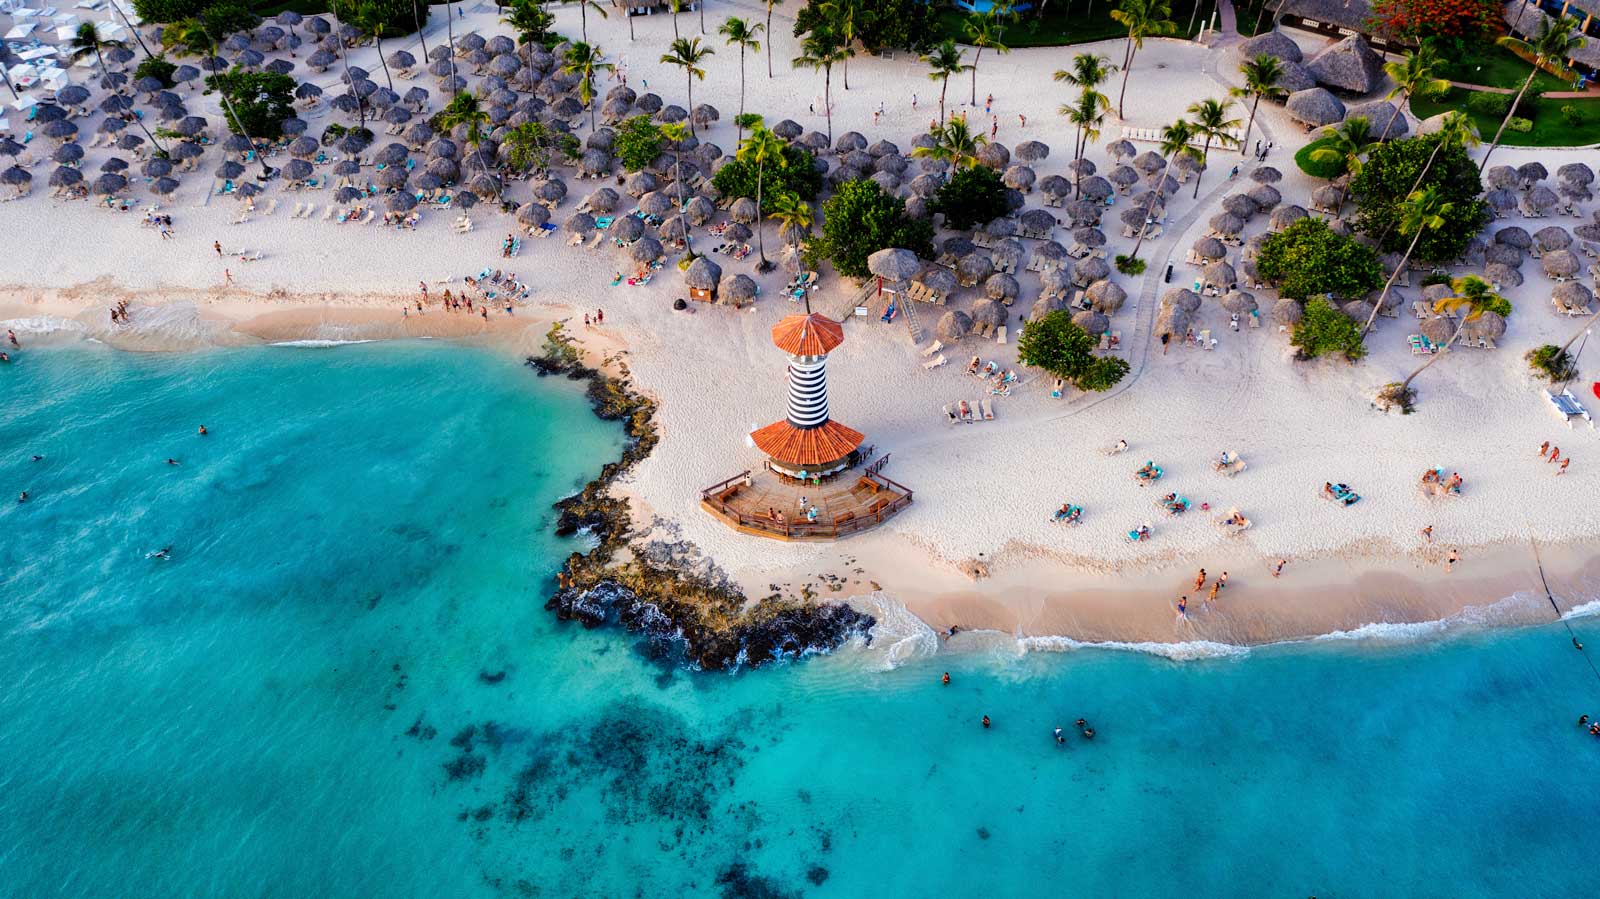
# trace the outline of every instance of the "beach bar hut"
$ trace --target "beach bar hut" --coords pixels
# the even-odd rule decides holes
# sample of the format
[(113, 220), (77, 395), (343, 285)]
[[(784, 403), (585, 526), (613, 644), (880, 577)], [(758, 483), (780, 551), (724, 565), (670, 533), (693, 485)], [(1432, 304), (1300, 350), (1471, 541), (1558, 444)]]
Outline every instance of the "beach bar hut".
[(788, 410), (786, 418), (752, 432), (750, 436), (755, 445), (770, 458), (769, 468), (781, 474), (802, 479), (826, 476), (847, 468), (852, 455), (864, 440), (865, 435), (830, 419), (825, 370), (826, 357), (844, 341), (842, 324), (817, 313), (788, 315), (774, 326), (771, 333), (774, 345), (788, 356)]

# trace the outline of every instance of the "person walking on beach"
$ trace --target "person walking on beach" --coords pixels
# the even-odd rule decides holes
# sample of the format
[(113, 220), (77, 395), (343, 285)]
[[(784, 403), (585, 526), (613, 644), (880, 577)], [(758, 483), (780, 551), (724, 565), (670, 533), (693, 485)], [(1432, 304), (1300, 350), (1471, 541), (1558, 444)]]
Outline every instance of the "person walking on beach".
[(1198, 572), (1195, 581), (1195, 589), (1198, 590), (1204, 586), (1208, 576), (1205, 569), (1201, 568)]
[(1218, 581), (1213, 583), (1208, 595), (1205, 601), (1205, 605), (1209, 607), (1215, 603), (1221, 588), (1221, 583)]
[(993, 94), (991, 93), (987, 95), (985, 105), (985, 113), (988, 114), (992, 113)]
[(1217, 580), (1216, 586), (1219, 588), (1225, 588), (1227, 584), (1228, 573), (1225, 569)]
[(596, 315), (597, 319), (597, 323), (603, 324), (604, 320), (604, 314), (603, 309), (597, 309)]
[(585, 312), (583, 322), (585, 329), (590, 328), (591, 324), (591, 320), (589, 315)]
[(918, 95), (913, 91), (911, 99), (911, 107), (914, 111), (918, 105)]
[(1181, 596), (1176, 605), (1177, 611), (1177, 618), (1187, 620), (1187, 596)]
[(1557, 476), (1564, 475), (1571, 461), (1570, 455), (1562, 460), (1556, 473)]
[(1540, 445), (1538, 457), (1543, 458), (1550, 448), (1550, 443), (1547, 439)]
[(1273, 572), (1273, 577), (1280, 577), (1283, 570), (1288, 560), (1280, 558)]
[(998, 129), (998, 117), (992, 117), (991, 132), (990, 136), (991, 140), (996, 137)]
[(1433, 526), (1431, 524), (1422, 528), (1420, 533), (1428, 544), (1432, 543)]
[(224, 254), (221, 246), (220, 241), (214, 241), (214, 249), (219, 258), (222, 258)]
[(428, 288), (425, 281), (419, 281), (419, 286), (422, 300), (425, 302), (428, 298)]
[(1020, 127), (1025, 130), (1026, 126), (1027, 118), (1025, 114), (1018, 114)]
[(1454, 564), (1459, 560), (1459, 554), (1457, 550), (1453, 548), (1450, 552), (1447, 558), (1446, 567), (1447, 574), (1451, 572)]
[(225, 280), (225, 285), (231, 286), (234, 283), (231, 275), (231, 269), (225, 268), (224, 272)]
[(1560, 457), (1560, 450), (1559, 446), (1552, 446), (1548, 459), (1546, 461), (1550, 463), (1556, 462)]

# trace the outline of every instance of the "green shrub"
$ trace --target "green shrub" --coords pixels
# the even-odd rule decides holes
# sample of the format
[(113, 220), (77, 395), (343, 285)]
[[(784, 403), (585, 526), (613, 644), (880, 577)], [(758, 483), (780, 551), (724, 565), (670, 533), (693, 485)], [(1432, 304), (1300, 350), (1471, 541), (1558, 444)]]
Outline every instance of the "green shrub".
[(1115, 268), (1124, 275), (1135, 276), (1143, 274), (1146, 270), (1147, 264), (1145, 260), (1124, 254), (1120, 254), (1115, 257)]
[(1585, 120), (1582, 110), (1575, 106), (1569, 104), (1561, 106), (1559, 111), (1566, 123), (1573, 128), (1581, 127)]
[(134, 0), (133, 7), (139, 17), (148, 22), (159, 23), (170, 23), (194, 16), (208, 5), (208, 0)]
[(1316, 159), (1312, 156), (1317, 150), (1331, 147), (1332, 141), (1328, 138), (1321, 138), (1308, 144), (1297, 151), (1294, 157), (1297, 166), (1308, 175), (1323, 180), (1330, 180), (1344, 173), (1347, 163), (1342, 158), (1328, 159)]
[(1453, 86), (1446, 82), (1435, 85), (1428, 85), (1417, 92), (1416, 96), (1425, 102), (1436, 103), (1444, 103)]
[(1532, 371), (1542, 376), (1552, 383), (1567, 381), (1576, 377), (1578, 373), (1577, 364), (1570, 354), (1553, 345), (1546, 344), (1530, 351), (1525, 356)]
[(1282, 231), (1269, 236), (1257, 258), (1257, 268), (1261, 277), (1278, 288), (1283, 296), (1305, 300), (1326, 295), (1341, 298), (1360, 297), (1384, 284), (1383, 270), (1371, 248), (1330, 230), (1325, 219), (1305, 217)]
[(1404, 201), (1428, 167), (1419, 189), (1434, 187), (1450, 205), (1443, 227), (1426, 230), (1416, 244), (1413, 260), (1424, 263), (1443, 264), (1462, 256), (1469, 242), (1488, 221), (1488, 210), (1483, 198), (1483, 186), (1476, 164), (1459, 145), (1443, 147), (1433, 156), (1439, 140), (1436, 134), (1422, 137), (1385, 142), (1371, 149), (1350, 185), (1350, 196), (1359, 211), (1351, 225), (1363, 234), (1384, 240), (1379, 252), (1406, 252), (1412, 237), (1398, 227)]
[[(793, 193), (806, 200), (814, 199), (820, 191), (823, 177), (815, 170), (813, 154), (793, 144), (786, 144), (783, 151), (784, 163), (776, 166), (771, 160), (766, 164), (764, 190), (767, 197), (782, 192)], [(716, 173), (711, 182), (724, 197), (756, 197), (758, 169), (750, 163), (735, 158), (726, 162)]]
[(236, 68), (229, 72), (207, 77), (205, 81), (207, 88), (225, 90), (234, 114), (223, 116), (230, 129), (237, 132), (241, 126), (249, 137), (259, 139), (275, 139), (281, 136), (281, 122), (294, 116), (293, 97), (296, 81), (289, 76), (271, 72), (245, 72)]
[(807, 248), (813, 258), (828, 258), (842, 276), (862, 279), (868, 276), (867, 259), (872, 253), (888, 248), (904, 248), (924, 257), (931, 256), (932, 226), (925, 220), (911, 218), (906, 214), (904, 200), (883, 191), (877, 183), (862, 178), (844, 182), (823, 206), (824, 219), (821, 238), (810, 242)]
[(1531, 120), (1525, 118), (1513, 116), (1506, 120), (1506, 126), (1509, 131), (1526, 133), (1532, 130), (1533, 124)]
[(1068, 381), (1081, 391), (1106, 391), (1120, 381), (1129, 371), (1129, 364), (1118, 356), (1095, 356), (1096, 338), (1072, 321), (1070, 312), (1059, 310), (1026, 322), (1018, 339), (1018, 359), (1024, 364), (1039, 368), (1056, 377)]
[(1320, 297), (1306, 302), (1302, 320), (1295, 325), (1291, 338), (1291, 344), (1298, 348), (1305, 357), (1312, 358), (1337, 351), (1353, 362), (1361, 359), (1366, 353), (1362, 338), (1361, 326)]
[[(408, 35), (418, 31), (418, 18), (424, 27), (429, 18), (429, 5), (425, 3), (412, 4), (411, 0), (359, 0), (355, 8), (357, 25), (368, 33), (372, 33), (377, 25), (382, 25), (382, 33), (385, 38)], [(340, 3), (340, 10), (344, 12), (344, 6)]]
[(1466, 104), (1469, 111), (1482, 115), (1491, 116), (1504, 116), (1509, 110), (1513, 98), (1511, 94), (1486, 91), (1471, 91)]
[(154, 77), (168, 87), (172, 87), (174, 83), (172, 77), (176, 69), (176, 65), (167, 60), (165, 56), (159, 54), (152, 56), (148, 56), (141, 60), (134, 73), (134, 81), (149, 77)]
[(627, 118), (616, 126), (616, 152), (626, 171), (636, 172), (652, 164), (662, 151), (663, 141), (659, 127), (650, 121), (649, 115), (638, 115)]
[(944, 213), (946, 227), (956, 230), (966, 230), (1003, 216), (1007, 213), (1006, 190), (999, 173), (987, 167), (977, 166), (954, 170), (946, 182), (940, 186), (929, 206), (930, 212)]

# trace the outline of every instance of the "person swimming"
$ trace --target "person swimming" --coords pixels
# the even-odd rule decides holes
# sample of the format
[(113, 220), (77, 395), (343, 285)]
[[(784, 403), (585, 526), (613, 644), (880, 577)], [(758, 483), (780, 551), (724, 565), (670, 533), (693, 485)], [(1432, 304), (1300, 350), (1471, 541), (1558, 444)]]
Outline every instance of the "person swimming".
[(945, 672), (942, 676), (941, 680), (943, 685), (949, 685), (951, 681), (948, 672)]
[(200, 425), (198, 429), (198, 436), (204, 436), (208, 435), (208, 430), (204, 425)]
[(1095, 736), (1095, 730), (1091, 727), (1087, 727), (1082, 730), (1082, 734), (1085, 739), (1092, 740)]
[(19, 503), (24, 503), (28, 501), (29, 495), (28, 491), (25, 490), (20, 492), (18, 500)]
[(983, 715), (981, 719), (982, 727), (987, 728), (991, 727), (991, 721), (988, 715)]
[(41, 461), (46, 457), (36, 454), (32, 455), (32, 461), (36, 462)]
[(170, 560), (173, 547), (169, 545), (151, 554), (151, 558), (166, 560)]
[(165, 463), (171, 466), (176, 466), (180, 464), (176, 459), (172, 458), (168, 458)]
[(1063, 745), (1065, 741), (1062, 728), (1058, 726), (1059, 727), (1054, 728), (1054, 737), (1058, 745)]

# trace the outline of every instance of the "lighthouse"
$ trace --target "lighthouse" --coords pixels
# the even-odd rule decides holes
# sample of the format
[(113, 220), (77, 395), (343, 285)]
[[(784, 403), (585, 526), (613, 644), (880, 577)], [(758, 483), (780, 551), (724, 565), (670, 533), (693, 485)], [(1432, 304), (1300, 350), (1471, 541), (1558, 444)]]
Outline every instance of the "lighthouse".
[(842, 324), (817, 313), (786, 316), (772, 328), (772, 339), (775, 346), (789, 356), (787, 417), (754, 431), (750, 436), (757, 447), (769, 456), (771, 469), (781, 474), (800, 479), (829, 475), (848, 467), (851, 455), (863, 442), (864, 434), (830, 419), (826, 378), (826, 361), (830, 352), (843, 343)]

